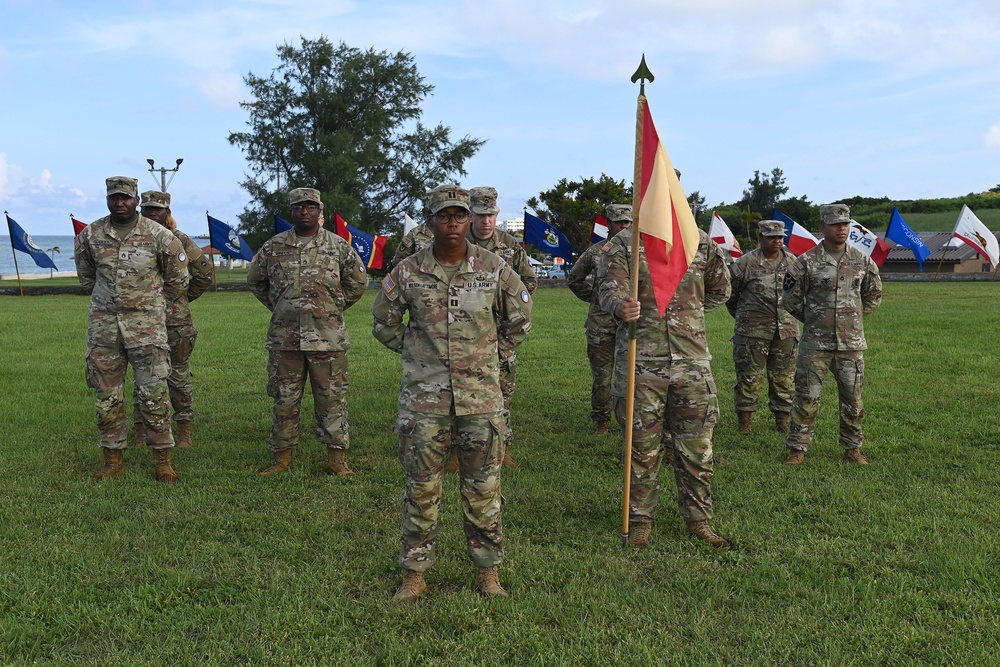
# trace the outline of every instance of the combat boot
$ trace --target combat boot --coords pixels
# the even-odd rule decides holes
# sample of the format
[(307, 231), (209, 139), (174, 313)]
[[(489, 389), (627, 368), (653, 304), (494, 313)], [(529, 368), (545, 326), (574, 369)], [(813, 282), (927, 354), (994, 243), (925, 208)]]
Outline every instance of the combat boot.
[(603, 436), (608, 435), (609, 431), (609, 422), (605, 421), (597, 422), (594, 434), (596, 436)]
[(426, 589), (426, 585), (423, 573), (410, 570), (404, 570), (403, 582), (400, 588), (393, 598), (394, 602), (415, 602), (423, 594)]
[(171, 483), (179, 481), (179, 477), (171, 466), (171, 448), (167, 447), (153, 449), (153, 455), (156, 478), (161, 482)]
[(731, 546), (729, 542), (715, 533), (709, 526), (707, 521), (692, 521), (687, 523), (687, 529), (689, 535), (705, 542), (716, 548), (723, 549), (727, 549)]
[(179, 421), (177, 424), (177, 433), (176, 446), (179, 448), (188, 448), (192, 446), (191, 431), (191, 421)]
[(447, 463), (444, 469), (445, 472), (456, 472), (460, 469), (457, 451), (453, 449), (451, 453)]
[(804, 463), (805, 453), (803, 450), (794, 449), (790, 449), (784, 460), (784, 465), (799, 465)]
[(774, 412), (775, 428), (778, 432), (786, 434), (789, 432), (789, 414), (784, 412)]
[(328, 459), (329, 467), (328, 474), (339, 476), (354, 476), (355, 474), (349, 467), (345, 460), (346, 450), (342, 449), (328, 448)]
[(509, 452), (509, 448), (506, 448), (504, 454), (503, 462), (502, 463), (503, 467), (509, 467), (514, 468), (518, 467), (518, 463), (512, 458)]
[(145, 433), (143, 423), (140, 421), (135, 421), (133, 425), (133, 433), (132, 431), (134, 446), (139, 447), (146, 447), (145, 438)]
[(476, 582), (477, 587), (481, 594), (488, 597), (497, 597), (505, 600), (509, 597), (507, 593), (500, 585), (497, 566), (478, 568)]
[(257, 476), (267, 476), (277, 472), (284, 471), (289, 467), (292, 455), (292, 447), (279, 450), (273, 451), (273, 461), (271, 466), (259, 472)]
[(745, 436), (751, 434), (751, 426), (752, 412), (737, 412), (738, 420), (738, 433)]
[(104, 467), (92, 477), (93, 481), (101, 481), (109, 478), (116, 477), (124, 473), (123, 464), (123, 450), (117, 449), (102, 448), (104, 463)]
[(864, 465), (868, 465), (868, 461), (864, 455), (860, 452), (860, 448), (853, 448), (844, 450), (843, 459), (843, 463), (848, 463)]
[(648, 546), (651, 534), (651, 523), (647, 521), (635, 521), (631, 523), (627, 543), (633, 546)]

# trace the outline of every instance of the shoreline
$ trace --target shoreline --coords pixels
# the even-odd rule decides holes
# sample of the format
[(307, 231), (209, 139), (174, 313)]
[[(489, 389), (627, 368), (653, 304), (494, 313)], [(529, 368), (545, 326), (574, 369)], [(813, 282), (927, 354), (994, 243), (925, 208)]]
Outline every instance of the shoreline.
[[(23, 281), (28, 280), (33, 280), (46, 279), (50, 278), (50, 274), (34, 273), (21, 273), (19, 278)], [(54, 271), (51, 276), (52, 278), (71, 277), (75, 277), (78, 273), (75, 271)], [(9, 274), (3, 274), (2, 280), (8, 280), (17, 281), (17, 273), (13, 272)]]

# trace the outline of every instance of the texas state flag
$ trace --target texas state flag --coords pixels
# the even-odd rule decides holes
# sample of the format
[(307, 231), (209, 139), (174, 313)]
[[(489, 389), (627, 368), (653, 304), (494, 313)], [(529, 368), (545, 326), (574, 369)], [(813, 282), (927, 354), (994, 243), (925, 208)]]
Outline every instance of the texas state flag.
[(607, 219), (606, 219), (598, 213), (594, 213), (594, 221), (591, 236), (591, 243), (596, 243), (606, 240), (609, 234), (609, 225)]
[(777, 210), (774, 209), (772, 219), (783, 222), (785, 226), (785, 244), (792, 253), (796, 255), (800, 255), (814, 247), (818, 244), (814, 236), (803, 227), (789, 217)]

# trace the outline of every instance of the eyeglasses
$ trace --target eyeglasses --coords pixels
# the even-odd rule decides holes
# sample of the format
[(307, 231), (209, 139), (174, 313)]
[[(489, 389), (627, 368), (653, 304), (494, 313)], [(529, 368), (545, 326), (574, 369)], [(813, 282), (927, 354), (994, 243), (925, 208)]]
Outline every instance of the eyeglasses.
[(317, 212), (320, 210), (320, 206), (315, 203), (311, 203), (307, 204), (295, 204), (291, 205), (291, 209), (293, 212), (298, 211), (305, 210), (311, 213)]
[(467, 211), (462, 211), (457, 213), (451, 214), (442, 211), (435, 214), (434, 217), (437, 222), (441, 224), (447, 224), (453, 218), (457, 223), (462, 224), (468, 222), (470, 216)]

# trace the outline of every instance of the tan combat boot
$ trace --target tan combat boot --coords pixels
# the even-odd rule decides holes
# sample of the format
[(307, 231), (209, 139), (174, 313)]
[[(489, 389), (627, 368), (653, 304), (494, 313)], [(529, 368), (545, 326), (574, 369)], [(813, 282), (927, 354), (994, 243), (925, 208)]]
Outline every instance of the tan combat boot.
[(423, 573), (410, 570), (404, 570), (403, 582), (400, 588), (392, 599), (397, 602), (415, 602), (427, 589)]
[(597, 422), (594, 434), (596, 436), (603, 436), (608, 435), (609, 431), (609, 422), (605, 421), (601, 422)]
[(789, 449), (788, 453), (784, 461), (784, 465), (799, 465), (804, 463), (805, 453), (803, 450), (795, 449)]
[(775, 428), (778, 432), (787, 434), (789, 431), (789, 414), (784, 412), (774, 412)]
[(504, 454), (503, 462), (502, 463), (503, 467), (509, 467), (514, 468), (518, 467), (518, 463), (512, 458), (509, 452), (509, 448), (506, 448)]
[(860, 448), (852, 448), (844, 450), (843, 458), (843, 462), (853, 464), (868, 465), (868, 461), (864, 455), (860, 452)]
[(340, 449), (328, 448), (328, 459), (329, 467), (328, 474), (339, 476), (354, 476), (355, 474), (349, 467), (345, 460), (346, 450)]
[(179, 421), (177, 424), (177, 433), (176, 446), (179, 448), (190, 448), (192, 444), (191, 431), (192, 422), (188, 421)]
[(506, 591), (501, 587), (498, 576), (498, 566), (478, 568), (476, 582), (477, 587), (481, 594), (488, 597), (497, 597), (505, 600), (509, 597)]
[(171, 447), (153, 449), (153, 455), (156, 478), (161, 482), (171, 483), (179, 481), (179, 477), (171, 466)]
[(92, 477), (93, 481), (101, 481), (109, 478), (116, 477), (124, 473), (123, 464), (123, 450), (117, 449), (102, 448), (104, 463), (104, 467)]
[(133, 425), (133, 431), (132, 431), (134, 446), (139, 447), (146, 447), (145, 438), (145, 433), (143, 423), (140, 421), (135, 421)]
[(751, 426), (752, 412), (737, 412), (738, 420), (738, 433), (741, 435), (749, 435), (751, 432)]
[(448, 461), (444, 469), (445, 472), (456, 472), (460, 469), (457, 451), (453, 449), (450, 456)]
[(635, 521), (631, 523), (627, 543), (633, 546), (648, 546), (651, 534), (651, 523), (647, 521)]
[(292, 447), (279, 450), (273, 451), (273, 461), (271, 466), (259, 472), (257, 476), (267, 476), (277, 472), (284, 471), (289, 467), (292, 455)]
[(730, 543), (726, 540), (715, 533), (709, 526), (707, 521), (693, 521), (687, 523), (687, 528), (689, 535), (698, 539), (706, 542), (715, 548), (726, 549), (730, 548)]

